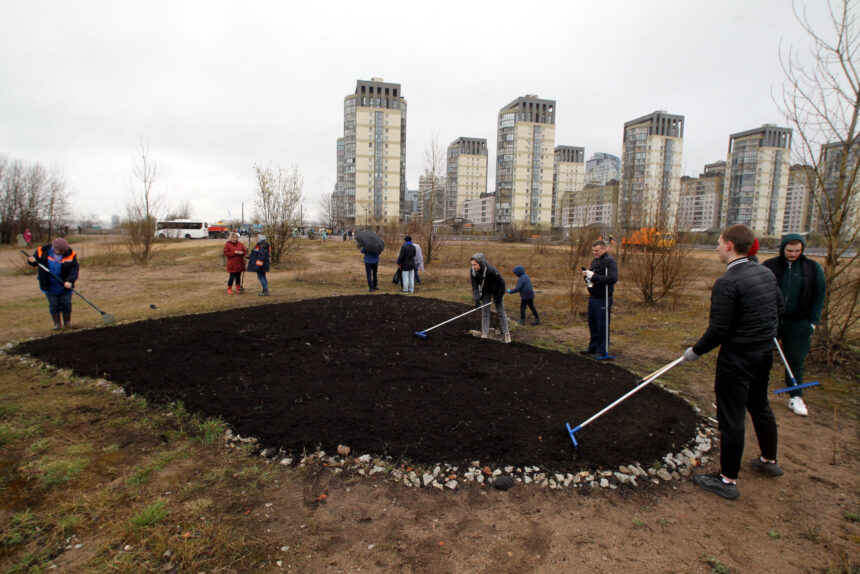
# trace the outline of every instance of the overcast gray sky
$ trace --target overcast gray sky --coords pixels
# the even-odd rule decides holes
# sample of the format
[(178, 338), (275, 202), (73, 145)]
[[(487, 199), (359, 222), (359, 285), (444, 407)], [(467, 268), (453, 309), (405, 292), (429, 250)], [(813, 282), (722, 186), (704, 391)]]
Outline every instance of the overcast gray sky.
[[(210, 220), (239, 216), (244, 201), (246, 220), (253, 213), (253, 163), (297, 164), (305, 175), (305, 212), (318, 211), (320, 197), (332, 191), (336, 176), (335, 140), (343, 134), (343, 97), (353, 92), (356, 80), (377, 77), (400, 84), (407, 103), (407, 185), (413, 189), (423, 168), (423, 153), (435, 131), (443, 147), (460, 136), (487, 138), (490, 156), (489, 190), (493, 189), (497, 110), (520, 95), (533, 94), (557, 101), (556, 145), (584, 145), (587, 159), (596, 151), (620, 155), (623, 123), (661, 108), (686, 117), (683, 173), (697, 176), (705, 163), (725, 159), (729, 134), (769, 123), (785, 124), (772, 100), (783, 80), (778, 58), (780, 41), (806, 50), (808, 40), (793, 17), (790, 0), (483, 2), (452, 1), (369, 3), (354, 2), (84, 1), (0, 0), (0, 154), (61, 169), (74, 195), (75, 212), (108, 218), (117, 212), (131, 184), (132, 164), (138, 142), (146, 142), (160, 172), (158, 190), (174, 204), (189, 201), (193, 216)], [(822, 0), (799, 0), (813, 22), (824, 22), (827, 7)]]

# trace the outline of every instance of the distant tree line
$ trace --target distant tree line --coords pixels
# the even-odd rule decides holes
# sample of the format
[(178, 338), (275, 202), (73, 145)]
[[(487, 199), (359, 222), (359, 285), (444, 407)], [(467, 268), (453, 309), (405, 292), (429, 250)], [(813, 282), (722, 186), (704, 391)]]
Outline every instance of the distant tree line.
[(38, 163), (29, 164), (17, 159), (12, 159), (5, 155), (0, 155), (0, 243), (13, 243), (18, 235), (29, 229), (36, 240), (52, 237), (65, 228), (71, 215), (70, 193), (60, 170), (50, 170)]

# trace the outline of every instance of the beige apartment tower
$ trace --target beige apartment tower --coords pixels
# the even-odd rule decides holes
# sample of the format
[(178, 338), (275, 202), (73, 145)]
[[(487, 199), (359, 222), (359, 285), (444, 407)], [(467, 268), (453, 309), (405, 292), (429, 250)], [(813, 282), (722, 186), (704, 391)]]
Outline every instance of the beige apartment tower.
[(400, 84), (384, 82), (381, 78), (373, 78), (369, 81), (361, 80), (357, 81), (355, 92), (344, 97), (343, 178), (343, 212), (346, 225), (390, 225), (399, 223), (401, 201), (405, 201), (406, 185), (405, 171), (406, 129), (406, 101), (402, 96)]
[(463, 216), (463, 202), (478, 198), (487, 192), (487, 174), (488, 162), (487, 139), (460, 137), (449, 145), (447, 151), (446, 186), (444, 205), (444, 218), (448, 219), (458, 216)]
[(567, 146), (556, 146), (554, 152), (554, 163), (552, 197), (552, 227), (563, 227), (563, 213), (566, 208), (570, 207), (573, 196), (576, 192), (582, 190), (585, 185), (585, 178), (586, 170), (583, 147)]
[(664, 111), (656, 111), (650, 114), (625, 123), (623, 137), (618, 222), (621, 232), (626, 236), (641, 227), (655, 227), (665, 231), (675, 229), (680, 190), (681, 165), (683, 146), (684, 116), (670, 114)]
[(792, 130), (768, 124), (761, 127), (730, 135), (721, 216), (723, 226), (746, 224), (759, 236), (778, 237), (782, 233), (789, 174)]
[(495, 222), (498, 229), (513, 225), (533, 229), (549, 229), (552, 223), (552, 197), (555, 130), (555, 100), (539, 99), (536, 95), (526, 95), (513, 101), (501, 109), (498, 113)]
[(814, 198), (811, 191), (817, 180), (814, 169), (810, 166), (798, 164), (790, 166), (784, 209), (782, 233), (805, 233), (811, 230), (811, 226), (814, 210)]
[(725, 170), (726, 163), (722, 160), (705, 166), (705, 170), (698, 178), (682, 177), (677, 220), (677, 229), (683, 231), (702, 231), (721, 228), (720, 221)]

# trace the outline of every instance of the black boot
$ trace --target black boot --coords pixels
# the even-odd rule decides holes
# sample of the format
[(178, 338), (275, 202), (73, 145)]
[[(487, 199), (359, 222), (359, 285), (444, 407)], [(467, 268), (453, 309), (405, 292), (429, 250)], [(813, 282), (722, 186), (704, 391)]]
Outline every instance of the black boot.
[(536, 325), (534, 326), (541, 325), (541, 321), (539, 317), (537, 316), (536, 315), (535, 320), (533, 324)]
[(53, 320), (53, 330), (60, 330), (62, 326), (61, 323), (61, 318), (60, 314), (51, 314), (51, 316)]
[(63, 319), (64, 327), (68, 329), (69, 328), (71, 328), (71, 312), (65, 312), (61, 315), (63, 315)]

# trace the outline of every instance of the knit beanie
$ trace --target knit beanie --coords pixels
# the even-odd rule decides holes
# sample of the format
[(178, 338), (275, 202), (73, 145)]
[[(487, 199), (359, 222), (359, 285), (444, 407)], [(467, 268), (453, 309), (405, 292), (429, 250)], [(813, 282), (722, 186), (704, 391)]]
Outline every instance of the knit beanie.
[(56, 237), (52, 242), (52, 248), (55, 253), (64, 253), (69, 250), (69, 244), (66, 239), (61, 237)]

